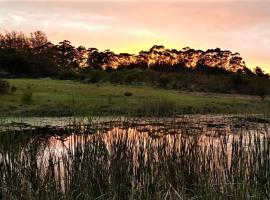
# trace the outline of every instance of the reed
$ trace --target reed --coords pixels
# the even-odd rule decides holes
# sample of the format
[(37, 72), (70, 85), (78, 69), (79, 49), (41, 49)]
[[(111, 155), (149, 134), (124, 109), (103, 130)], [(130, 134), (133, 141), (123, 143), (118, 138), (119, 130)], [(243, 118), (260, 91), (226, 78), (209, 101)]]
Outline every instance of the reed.
[(0, 142), (0, 196), (5, 199), (210, 199), (270, 199), (270, 128), (269, 123), (253, 123), (237, 119), (229, 121), (222, 118), (214, 122), (209, 119), (191, 119), (187, 116), (180, 119), (130, 119), (124, 120), (120, 118), (105, 121), (89, 118), (86, 124), (74, 122), (63, 135), (55, 134), (45, 134), (35, 130), (31, 130), (19, 132), (9, 131), (1, 133)]

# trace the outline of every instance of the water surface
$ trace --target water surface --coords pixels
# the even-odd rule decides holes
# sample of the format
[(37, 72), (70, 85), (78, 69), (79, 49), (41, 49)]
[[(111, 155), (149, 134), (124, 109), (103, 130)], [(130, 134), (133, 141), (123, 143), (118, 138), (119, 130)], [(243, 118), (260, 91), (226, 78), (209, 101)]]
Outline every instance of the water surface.
[[(270, 125), (266, 123), (257, 123), (231, 116), (201, 116), (185, 116), (177, 118), (125, 118), (121, 117), (109, 118), (45, 118), (9, 119), (2, 123), (2, 132), (0, 137), (1, 185), (1, 194), (6, 197), (15, 198), (23, 198), (22, 192), (26, 192), (34, 196), (44, 195), (47, 199), (59, 197), (77, 197), (83, 199), (93, 199), (97, 198), (106, 199), (163, 199), (167, 195), (166, 199), (188, 199), (192, 198), (211, 199), (226, 199), (230, 197), (250, 199), (255, 195), (259, 198), (266, 198), (269, 193), (270, 161)], [(19, 193), (11, 192), (15, 190)]]

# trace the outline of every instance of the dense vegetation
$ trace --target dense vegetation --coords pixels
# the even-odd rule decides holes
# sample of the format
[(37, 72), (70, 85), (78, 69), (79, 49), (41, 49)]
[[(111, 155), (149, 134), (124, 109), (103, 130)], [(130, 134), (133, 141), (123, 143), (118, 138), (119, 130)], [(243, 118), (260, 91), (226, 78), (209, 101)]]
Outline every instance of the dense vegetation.
[(111, 121), (104, 123), (94, 123), (95, 119), (91, 119), (83, 126), (81, 121), (62, 129), (49, 129), (48, 127), (28, 130), (14, 131), (1, 132), (0, 143), (1, 158), (0, 165), (0, 198), (7, 199), (76, 199), (80, 200), (87, 199), (152, 199), (161, 200), (190, 199), (217, 200), (269, 199), (270, 195), (270, 145), (269, 124), (259, 124), (247, 122), (242, 120), (230, 122), (223, 118), (213, 122), (212, 119), (184, 118), (161, 121), (157, 120), (141, 121), (131, 119), (122, 121), (117, 118), (115, 123)]
[(83, 80), (91, 83), (104, 82), (108, 82), (120, 84), (144, 84), (180, 90), (233, 93), (254, 94), (261, 96), (263, 100), (265, 95), (270, 93), (270, 86), (269, 75), (264, 73), (259, 66), (252, 71), (246, 67), (244, 62), (238, 53), (234, 53), (217, 49), (212, 49), (204, 51), (185, 48), (179, 51), (166, 49), (162, 46), (154, 46), (148, 51), (142, 51), (138, 55), (124, 54), (116, 54), (108, 50), (104, 51), (99, 51), (95, 48), (75, 47), (69, 41), (65, 40), (56, 45), (51, 43), (43, 32), (37, 31), (28, 36), (21, 33), (9, 32), (0, 35), (0, 77), (29, 77), (33, 78), (46, 77), (50, 77), (62, 79), (72, 79)]
[(7, 94), (10, 90), (10, 85), (8, 81), (2, 80), (0, 78), (0, 94)]

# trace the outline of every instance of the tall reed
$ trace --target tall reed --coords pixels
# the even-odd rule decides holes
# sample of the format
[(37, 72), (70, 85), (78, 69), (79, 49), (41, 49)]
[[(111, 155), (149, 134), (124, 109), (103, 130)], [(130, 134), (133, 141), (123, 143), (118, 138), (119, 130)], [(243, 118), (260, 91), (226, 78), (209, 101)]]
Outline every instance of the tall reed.
[(259, 124), (248, 122), (230, 122), (219, 120), (219, 124), (209, 123), (212, 121), (191, 121), (188, 117), (180, 120), (164, 120), (163, 122), (145, 119), (141, 121), (136, 120), (95, 123), (91, 123), (87, 126), (77, 124), (68, 134), (59, 136), (54, 134), (46, 135), (30, 130), (21, 134), (9, 132), (1, 134), (0, 145), (0, 195), (5, 199), (210, 199), (270, 199), (270, 124)]

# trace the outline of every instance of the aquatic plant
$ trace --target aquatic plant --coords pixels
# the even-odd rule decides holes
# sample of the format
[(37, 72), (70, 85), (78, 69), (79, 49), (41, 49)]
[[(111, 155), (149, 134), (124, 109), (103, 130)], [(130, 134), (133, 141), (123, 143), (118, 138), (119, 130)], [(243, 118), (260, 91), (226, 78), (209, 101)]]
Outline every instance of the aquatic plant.
[(32, 129), (21, 132), (14, 132), (10, 131), (1, 133), (0, 142), (0, 194), (6, 199), (212, 199), (268, 199), (270, 194), (270, 146), (269, 123), (257, 123), (242, 119), (230, 118), (192, 118), (183, 116), (179, 119), (161, 119), (145, 118), (145, 120), (116, 118), (110, 119), (98, 119), (90, 118), (85, 121), (75, 121), (58, 132), (59, 128), (52, 131), (43, 132), (39, 129)]

